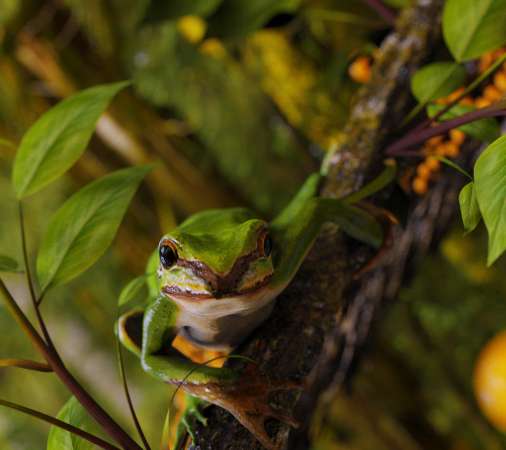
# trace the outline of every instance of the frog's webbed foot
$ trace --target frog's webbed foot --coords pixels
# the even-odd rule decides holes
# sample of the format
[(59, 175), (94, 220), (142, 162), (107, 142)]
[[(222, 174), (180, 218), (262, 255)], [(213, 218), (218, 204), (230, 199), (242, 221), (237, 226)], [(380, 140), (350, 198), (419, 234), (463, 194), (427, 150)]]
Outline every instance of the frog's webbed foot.
[(279, 445), (272, 441), (265, 429), (265, 422), (272, 418), (296, 428), (300, 425), (289, 411), (273, 407), (269, 402), (269, 397), (272, 393), (284, 390), (303, 390), (303, 384), (291, 381), (274, 381), (262, 374), (251, 364), (236, 381), (222, 384), (186, 385), (185, 389), (227, 410), (246, 428), (257, 438), (266, 449), (273, 450), (279, 450)]

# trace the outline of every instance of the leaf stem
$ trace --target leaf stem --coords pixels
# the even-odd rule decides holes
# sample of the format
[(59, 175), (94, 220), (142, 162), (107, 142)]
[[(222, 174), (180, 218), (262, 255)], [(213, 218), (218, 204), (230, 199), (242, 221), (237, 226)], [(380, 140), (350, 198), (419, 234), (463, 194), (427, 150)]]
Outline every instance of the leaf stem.
[(63, 362), (55, 351), (47, 346), (45, 342), (20, 308), (5, 285), (2, 279), (0, 279), (0, 297), (4, 300), (6, 307), (23, 330), (28, 336), (36, 348), (44, 357), (55, 373), (63, 383), (89, 413), (101, 426), (105, 432), (126, 450), (143, 450), (89, 394), (66, 368)]
[(124, 365), (122, 350), (118, 337), (116, 337), (116, 347), (117, 351), (118, 363), (120, 370), (120, 374), (122, 381), (123, 388), (128, 405), (135, 427), (144, 446), (146, 450), (151, 450), (148, 442), (146, 438), (141, 425), (135, 410), (128, 385)]
[(36, 313), (38, 322), (46, 343), (50, 348), (54, 349), (53, 343), (39, 309), (40, 300), (37, 300), (33, 281), (28, 253), (26, 236), (24, 215), (22, 202), (20, 201), (18, 205), (21, 239), (23, 256), (25, 268), (25, 274), (33, 307)]
[(100, 447), (105, 450), (120, 450), (119, 448), (107, 442), (96, 436), (58, 419), (35, 410), (15, 403), (0, 399), (0, 405), (23, 413), (39, 419), (46, 422), (70, 432)]
[(453, 119), (442, 122), (435, 126), (421, 130), (416, 130), (391, 144), (385, 151), (385, 154), (389, 156), (398, 156), (407, 149), (411, 148), (422, 143), (428, 139), (445, 133), (452, 129), (483, 118), (491, 117), (506, 116), (505, 102), (500, 102), (492, 106), (467, 113)]
[(467, 95), (475, 89), (478, 85), (495, 71), (506, 59), (506, 53), (499, 58), (484, 72), (479, 76), (459, 95), (452, 101), (431, 118), (428, 118), (424, 121), (419, 124), (413, 131), (417, 131), (427, 127), (434, 123), (447, 112), (457, 104)]
[(8, 358), (6, 359), (0, 359), (0, 367), (13, 367), (20, 368), (42, 372), (53, 372), (50, 366), (46, 364), (35, 361), (23, 359), (18, 359)]

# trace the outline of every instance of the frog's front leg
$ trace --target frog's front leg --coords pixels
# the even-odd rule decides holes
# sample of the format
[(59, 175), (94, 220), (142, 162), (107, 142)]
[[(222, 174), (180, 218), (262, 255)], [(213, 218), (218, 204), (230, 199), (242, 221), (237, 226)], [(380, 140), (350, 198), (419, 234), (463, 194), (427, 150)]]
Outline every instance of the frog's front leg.
[[(144, 309), (137, 308), (124, 313), (118, 321), (116, 330), (121, 343), (129, 350), (139, 357), (142, 357), (142, 335), (144, 315)], [(209, 403), (204, 400), (185, 394), (185, 404), (180, 421), (177, 426), (174, 444), (174, 449), (180, 449), (186, 440), (187, 434), (194, 440), (194, 430), (195, 420), (201, 423), (205, 426), (207, 421), (201, 412)]]
[(269, 394), (275, 391), (300, 388), (299, 384), (288, 382), (273, 382), (259, 372), (253, 364), (240, 374), (230, 368), (215, 368), (195, 363), (184, 356), (170, 345), (177, 332), (177, 306), (166, 297), (160, 297), (146, 311), (144, 316), (141, 360), (144, 370), (162, 381), (180, 386), (189, 394), (226, 409), (268, 449), (275, 449), (276, 447), (265, 430), (264, 423), (269, 418), (274, 418), (294, 426), (298, 425), (291, 416), (269, 406)]

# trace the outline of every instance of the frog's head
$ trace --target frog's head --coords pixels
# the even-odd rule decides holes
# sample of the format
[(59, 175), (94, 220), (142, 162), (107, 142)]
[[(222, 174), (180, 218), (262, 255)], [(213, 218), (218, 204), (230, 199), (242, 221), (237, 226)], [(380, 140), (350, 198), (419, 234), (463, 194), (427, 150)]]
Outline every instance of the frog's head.
[(273, 273), (273, 266), (271, 256), (272, 244), (265, 221), (257, 219), (250, 211), (240, 208), (221, 210), (209, 210), (192, 216), (173, 231), (162, 238), (159, 245), (159, 254), (160, 264), (158, 273), (162, 292), (172, 296), (199, 299), (233, 297), (256, 292), (267, 285)]

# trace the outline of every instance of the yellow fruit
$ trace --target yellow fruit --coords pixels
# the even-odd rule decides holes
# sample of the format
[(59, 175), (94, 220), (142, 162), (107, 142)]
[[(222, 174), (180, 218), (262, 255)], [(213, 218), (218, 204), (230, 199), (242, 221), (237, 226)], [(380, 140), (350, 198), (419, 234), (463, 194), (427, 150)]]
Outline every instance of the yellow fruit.
[(180, 33), (185, 37), (185, 39), (192, 43), (196, 43), (200, 42), (203, 38), (205, 34), (207, 28), (207, 24), (203, 19), (198, 16), (187, 15), (180, 18), (177, 23), (177, 28)]
[(219, 39), (215, 38), (208, 38), (201, 44), (200, 48), (201, 52), (207, 55), (217, 59), (224, 59), (227, 55), (227, 50)]
[(367, 57), (362, 56), (355, 59), (351, 64), (348, 69), (349, 75), (355, 82), (360, 83), (366, 83), (370, 81), (371, 75), (371, 68), (368, 56)]
[(449, 133), (451, 141), (457, 145), (461, 145), (464, 141), (466, 136), (465, 133), (458, 129), (451, 129)]
[(428, 183), (426, 179), (418, 177), (417, 177), (413, 180), (412, 187), (414, 192), (420, 195), (422, 195), (426, 193), (428, 188)]
[(503, 331), (488, 341), (481, 351), (475, 364), (473, 380), (474, 382), (474, 390), (477, 401), (483, 413), (494, 426), (501, 431), (506, 432), (506, 331)]

